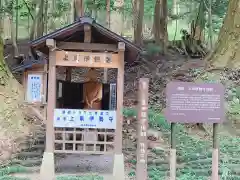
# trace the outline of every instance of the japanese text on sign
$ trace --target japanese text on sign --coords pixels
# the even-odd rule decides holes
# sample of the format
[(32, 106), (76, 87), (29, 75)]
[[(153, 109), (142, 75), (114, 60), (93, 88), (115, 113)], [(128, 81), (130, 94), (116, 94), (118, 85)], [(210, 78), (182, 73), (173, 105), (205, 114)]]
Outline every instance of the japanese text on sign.
[(137, 169), (137, 179), (147, 179), (147, 148), (148, 150), (147, 143), (147, 138), (148, 118), (148, 86), (149, 80), (147, 79), (141, 78), (139, 84), (139, 102), (138, 107), (139, 105), (138, 112), (138, 119), (139, 123), (138, 130), (138, 143), (137, 148), (138, 146)]
[(41, 102), (42, 100), (42, 92), (41, 94), (42, 86), (42, 75), (38, 74), (30, 74), (28, 75), (27, 84), (27, 101), (31, 103), (32, 102)]
[(81, 59), (82, 61), (88, 63), (86, 62), (94, 63), (92, 62), (100, 63), (98, 62), (108, 63), (108, 64), (112, 62), (112, 59), (111, 54), (94, 55), (83, 55), (77, 54), (73, 56), (73, 59), (70, 59), (68, 52), (65, 52), (65, 54), (63, 60), (66, 61), (71, 61), (71, 60), (73, 61), (80, 62)]
[(214, 123), (218, 123), (223, 121), (225, 116), (224, 109), (224, 89), (223, 85), (219, 84), (201, 83), (178, 82), (172, 83), (167, 84), (167, 107), (165, 113), (166, 117), (169, 122), (196, 123), (207, 123), (205, 122)]
[(116, 129), (116, 111), (96, 110), (90, 110), (70, 109), (55, 109), (54, 112), (54, 127), (58, 127), (63, 128), (63, 127), (76, 128), (97, 128), (112, 129)]

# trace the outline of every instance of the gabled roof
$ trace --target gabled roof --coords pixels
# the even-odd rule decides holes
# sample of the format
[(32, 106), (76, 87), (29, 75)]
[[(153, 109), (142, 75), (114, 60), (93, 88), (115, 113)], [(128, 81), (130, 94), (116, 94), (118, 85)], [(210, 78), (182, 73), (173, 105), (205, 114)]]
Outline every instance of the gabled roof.
[(58, 41), (79, 42), (83, 42), (84, 40), (84, 24), (89, 24), (92, 28), (92, 43), (112, 44), (116, 44), (119, 42), (124, 42), (125, 44), (125, 61), (132, 63), (138, 56), (142, 49), (126, 39), (119, 35), (113, 32), (99, 24), (93, 19), (89, 17), (80, 17), (78, 20), (71, 24), (55, 31), (39, 38), (30, 42), (30, 46), (36, 50), (38, 50), (44, 53), (44, 54), (48, 54), (48, 48), (46, 45), (46, 40), (49, 39), (54, 39)]
[(45, 57), (41, 56), (38, 57), (38, 59), (34, 59), (33, 56), (27, 56), (22, 63), (12, 68), (11, 69), (11, 70), (13, 73), (25, 71), (25, 70), (34, 66), (35, 65), (43, 65), (47, 63), (47, 61)]

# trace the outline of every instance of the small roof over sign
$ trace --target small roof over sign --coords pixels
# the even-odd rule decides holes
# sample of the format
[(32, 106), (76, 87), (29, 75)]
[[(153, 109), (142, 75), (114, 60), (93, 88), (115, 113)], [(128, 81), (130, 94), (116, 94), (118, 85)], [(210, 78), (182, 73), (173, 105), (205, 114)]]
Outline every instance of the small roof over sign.
[(111, 44), (118, 44), (118, 42), (124, 42), (126, 47), (125, 52), (125, 61), (131, 63), (136, 60), (139, 54), (142, 50), (141, 47), (140, 47), (136, 45), (119, 35), (113, 32), (99, 24), (93, 19), (89, 17), (80, 17), (78, 20), (71, 24), (39, 38), (30, 42), (30, 46), (36, 50), (43, 52), (44, 54), (48, 54), (48, 48), (46, 45), (46, 40), (49, 39), (55, 39), (56, 41), (79, 42), (84, 42), (84, 24), (89, 24), (92, 28), (92, 43)]

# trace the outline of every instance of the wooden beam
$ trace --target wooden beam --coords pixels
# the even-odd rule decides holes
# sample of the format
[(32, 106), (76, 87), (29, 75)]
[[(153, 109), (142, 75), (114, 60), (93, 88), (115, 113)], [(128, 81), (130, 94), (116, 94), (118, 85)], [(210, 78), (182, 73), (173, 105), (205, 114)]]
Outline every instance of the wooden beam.
[(84, 42), (87, 43), (91, 43), (91, 37), (92, 39), (91, 35), (92, 31), (91, 30), (91, 26), (87, 24), (85, 24), (84, 27)]
[(59, 49), (68, 50), (79, 50), (96, 51), (102, 51), (117, 52), (118, 50), (118, 49), (117, 45), (113, 44), (106, 44), (90, 43), (85, 43), (69, 42), (57, 42), (57, 46)]

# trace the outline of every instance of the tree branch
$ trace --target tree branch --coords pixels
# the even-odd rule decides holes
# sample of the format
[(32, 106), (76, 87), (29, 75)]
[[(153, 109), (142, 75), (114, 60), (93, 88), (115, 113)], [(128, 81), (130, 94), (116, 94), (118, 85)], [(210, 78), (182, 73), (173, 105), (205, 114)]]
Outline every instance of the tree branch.
[(34, 18), (31, 12), (31, 10), (26, 1), (27, 0), (23, 0), (24, 3), (27, 8), (30, 15), (32, 19), (33, 21), (34, 19)]
[(208, 6), (207, 5), (206, 1), (204, 0), (203, 1), (203, 3), (207, 11), (210, 12), (210, 10)]

